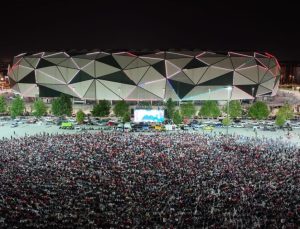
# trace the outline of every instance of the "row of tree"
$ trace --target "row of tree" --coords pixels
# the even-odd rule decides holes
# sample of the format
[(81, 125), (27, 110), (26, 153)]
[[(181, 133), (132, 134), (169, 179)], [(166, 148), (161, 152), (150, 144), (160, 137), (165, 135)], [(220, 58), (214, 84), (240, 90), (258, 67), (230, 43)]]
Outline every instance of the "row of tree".
[[(176, 102), (169, 98), (164, 105), (167, 118), (172, 119), (177, 124), (181, 123), (184, 118), (192, 118), (197, 112), (193, 102), (187, 102), (180, 104), (179, 109), (177, 109)], [(72, 105), (71, 98), (65, 94), (61, 94), (61, 96), (53, 100), (51, 110), (53, 115), (58, 116), (66, 115), (71, 116), (73, 110)], [(199, 117), (216, 118), (221, 116), (222, 112), (218, 105), (217, 101), (204, 101), (198, 113)], [(267, 118), (270, 112), (265, 102), (257, 101), (251, 105), (248, 111), (248, 116), (254, 119), (262, 120)], [(116, 104), (113, 108), (114, 113), (117, 117), (121, 117), (124, 122), (130, 121), (130, 116), (129, 105), (124, 100), (116, 103)], [(95, 104), (91, 112), (93, 116), (100, 117), (104, 117), (109, 115), (111, 109), (111, 105), (109, 101), (103, 100), (96, 104)], [(293, 116), (293, 112), (291, 106), (286, 104), (280, 108), (277, 114), (276, 123), (278, 126), (282, 126), (289, 119)], [(234, 100), (224, 106), (223, 112), (227, 113), (227, 106), (229, 106), (229, 115), (231, 119), (243, 116), (243, 110), (240, 101)], [(24, 101), (20, 96), (16, 96), (12, 102), (9, 110), (11, 117), (15, 118), (15, 117), (23, 114), (25, 107)], [(33, 105), (33, 116), (40, 117), (47, 113), (47, 107), (42, 99), (37, 99)], [(0, 95), (0, 113), (5, 113), (7, 110), (7, 105), (4, 97)], [(85, 115), (81, 109), (77, 114), (77, 122), (83, 122)], [(151, 104), (147, 103), (143, 106), (151, 109)], [(230, 119), (224, 120), (225, 124), (230, 124)]]

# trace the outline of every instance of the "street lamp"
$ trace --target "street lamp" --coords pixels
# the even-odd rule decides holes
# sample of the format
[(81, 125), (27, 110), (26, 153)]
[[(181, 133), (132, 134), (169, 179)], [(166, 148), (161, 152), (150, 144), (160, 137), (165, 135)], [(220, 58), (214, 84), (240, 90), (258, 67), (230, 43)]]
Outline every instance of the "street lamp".
[(229, 107), (230, 95), (232, 88), (233, 87), (229, 86), (227, 88), (228, 92), (228, 96), (227, 107), (227, 127), (226, 134), (228, 137), (229, 122)]
[(253, 104), (254, 98), (254, 87), (252, 87), (252, 98), (253, 96), (252, 102)]

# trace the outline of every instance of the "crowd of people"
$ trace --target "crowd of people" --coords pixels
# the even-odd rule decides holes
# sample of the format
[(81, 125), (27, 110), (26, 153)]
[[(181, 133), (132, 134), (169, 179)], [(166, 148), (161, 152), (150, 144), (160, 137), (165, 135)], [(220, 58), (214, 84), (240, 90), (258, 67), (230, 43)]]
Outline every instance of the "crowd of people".
[(67, 228), (226, 228), (298, 228), (300, 223), (300, 151), (297, 147), (273, 140), (255, 139), (239, 136), (212, 135), (189, 133), (179, 133), (169, 134), (165, 133), (147, 134), (97, 132), (68, 135), (51, 135), (47, 134), (0, 140), (0, 228), (46, 228), (50, 227)]

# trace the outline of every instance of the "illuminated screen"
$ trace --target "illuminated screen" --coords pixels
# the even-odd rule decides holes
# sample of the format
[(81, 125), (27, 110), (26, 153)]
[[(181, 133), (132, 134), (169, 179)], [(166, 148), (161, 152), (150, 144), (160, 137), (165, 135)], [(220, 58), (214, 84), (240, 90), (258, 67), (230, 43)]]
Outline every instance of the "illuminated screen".
[(137, 122), (163, 122), (164, 120), (164, 110), (151, 110), (141, 109), (137, 109), (135, 110), (134, 111), (134, 121)]

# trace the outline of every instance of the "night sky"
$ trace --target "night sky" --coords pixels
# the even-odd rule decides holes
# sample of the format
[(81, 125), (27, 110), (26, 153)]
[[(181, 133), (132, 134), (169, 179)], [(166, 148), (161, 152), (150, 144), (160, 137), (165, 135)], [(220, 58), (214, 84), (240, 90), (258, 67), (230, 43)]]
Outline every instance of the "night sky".
[(14, 55), (25, 52), (68, 50), (73, 49), (81, 50), (104, 49), (159, 49), (163, 50), (172, 48), (177, 49), (196, 49), (215, 51), (249, 51), (268, 52), (278, 57), (280, 61), (293, 61), (300, 62), (300, 27), (298, 23), (300, 16), (297, 11), (298, 7), (286, 1), (279, 4), (275, 1), (262, 5), (257, 1), (237, 1), (233, 3), (217, 1), (175, 1), (130, 1), (97, 1), (81, 0), (79, 5), (78, 0), (64, 2), (51, 0), (45, 1), (24, 1), (16, 0), (7, 2), (1, 2), (1, 27), (0, 56), (2, 61), (11, 61)]

